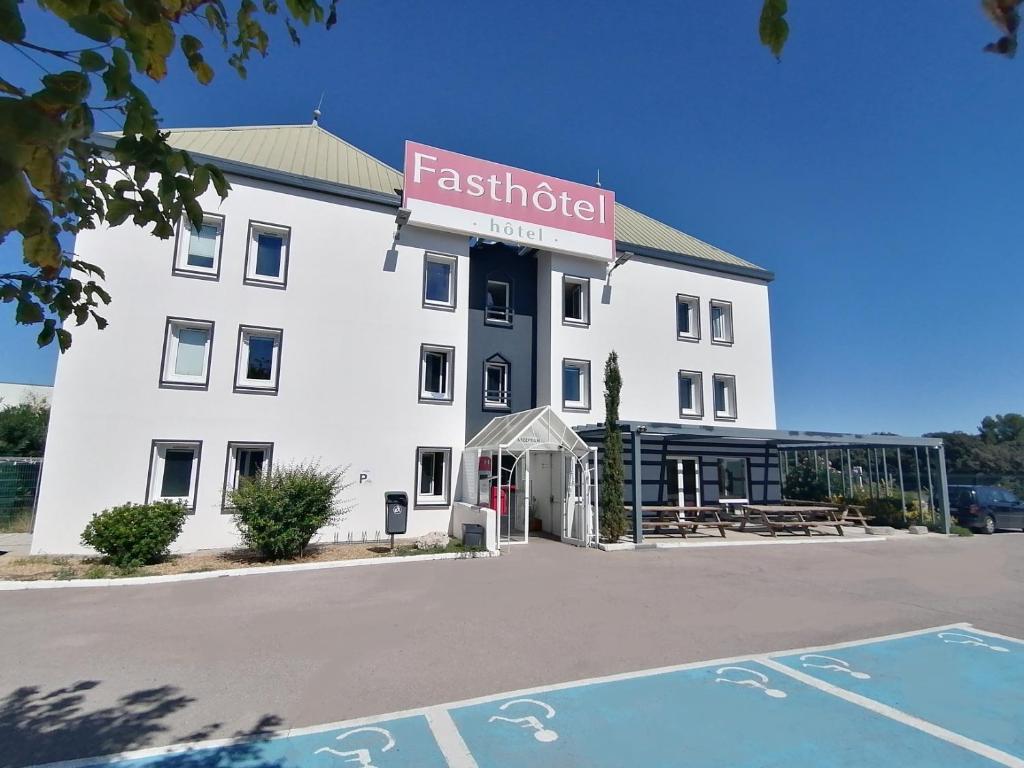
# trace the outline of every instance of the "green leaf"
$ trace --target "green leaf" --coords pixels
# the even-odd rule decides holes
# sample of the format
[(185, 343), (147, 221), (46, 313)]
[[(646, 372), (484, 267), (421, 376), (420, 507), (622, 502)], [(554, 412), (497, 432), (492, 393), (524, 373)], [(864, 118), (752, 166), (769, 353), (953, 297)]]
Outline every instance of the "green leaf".
[(69, 17), (67, 21), (68, 25), (77, 32), (95, 41), (104, 43), (110, 42), (113, 37), (115, 27), (110, 18), (100, 12)]
[(18, 324), (35, 324), (43, 321), (44, 315), (42, 307), (23, 294), (19, 298), (15, 313), (15, 322)]
[(19, 10), (17, 0), (0, 0), (0, 40), (13, 43), (23, 40), (26, 33), (26, 29)]
[(54, 340), (55, 334), (55, 320), (51, 318), (45, 320), (43, 328), (37, 336), (37, 344), (40, 348), (49, 345)]
[(57, 329), (56, 334), (59, 347), (62, 353), (67, 351), (72, 346), (72, 337), (70, 333), (63, 329)]
[(210, 180), (210, 172), (208, 166), (204, 165), (196, 166), (193, 176), (194, 191), (197, 196), (203, 194), (208, 187)]
[(106, 59), (100, 54), (91, 50), (84, 50), (79, 55), (79, 63), (83, 70), (91, 72), (95, 72), (104, 69), (107, 65)]
[(114, 48), (110, 63), (101, 77), (107, 88), (107, 99), (113, 101), (120, 100), (126, 96), (132, 83), (131, 75), (130, 60), (126, 52), (120, 48)]
[(187, 58), (199, 52), (203, 46), (202, 41), (190, 34), (186, 34), (181, 38), (180, 47), (183, 53)]
[(759, 32), (761, 42), (770, 49), (776, 58), (780, 58), (789, 33), (789, 25), (785, 18), (788, 8), (787, 0), (764, 0), (760, 21)]

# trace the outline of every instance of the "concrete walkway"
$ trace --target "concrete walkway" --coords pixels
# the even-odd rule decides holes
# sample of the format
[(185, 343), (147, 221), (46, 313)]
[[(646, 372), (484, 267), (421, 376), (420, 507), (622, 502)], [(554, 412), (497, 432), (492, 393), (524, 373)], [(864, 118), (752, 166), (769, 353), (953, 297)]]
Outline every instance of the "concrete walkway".
[(0, 533), (0, 556), (21, 557), (29, 555), (31, 541), (31, 533)]
[(400, 568), (347, 569), (150, 586), (0, 593), (0, 768), (208, 738), (318, 724), (536, 686), (704, 659), (762, 653), (967, 621), (1007, 635), (1024, 636), (1024, 534), (961, 539), (925, 537), (854, 546), (772, 546), (603, 553), (538, 539), (497, 559), (413, 564)]

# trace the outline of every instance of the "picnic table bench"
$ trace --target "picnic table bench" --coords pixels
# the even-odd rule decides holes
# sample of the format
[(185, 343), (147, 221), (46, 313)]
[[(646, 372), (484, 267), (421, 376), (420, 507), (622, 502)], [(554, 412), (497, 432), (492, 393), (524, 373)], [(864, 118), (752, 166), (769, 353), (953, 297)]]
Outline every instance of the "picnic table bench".
[[(661, 528), (672, 527), (677, 528), (682, 537), (696, 533), (699, 528), (716, 528), (720, 535), (725, 538), (725, 528), (733, 528), (737, 524), (732, 521), (722, 519), (720, 506), (679, 507), (675, 506), (644, 505), (641, 510), (644, 514), (641, 523), (642, 531), (658, 532)], [(632, 515), (632, 505), (625, 505), (628, 514)]]
[(743, 516), (739, 529), (744, 531), (748, 524), (759, 523), (768, 528), (772, 536), (776, 538), (778, 530), (801, 530), (810, 537), (812, 529), (829, 528), (834, 527), (840, 536), (844, 535), (843, 520), (835, 506), (758, 505), (746, 504), (742, 506)]
[[(867, 527), (869, 521), (873, 520), (875, 516), (865, 515), (864, 506), (859, 506), (844, 504), (841, 507), (840, 521), (847, 525), (854, 526)], [(781, 503), (786, 506), (813, 507), (818, 507), (822, 506), (822, 502), (787, 499)]]

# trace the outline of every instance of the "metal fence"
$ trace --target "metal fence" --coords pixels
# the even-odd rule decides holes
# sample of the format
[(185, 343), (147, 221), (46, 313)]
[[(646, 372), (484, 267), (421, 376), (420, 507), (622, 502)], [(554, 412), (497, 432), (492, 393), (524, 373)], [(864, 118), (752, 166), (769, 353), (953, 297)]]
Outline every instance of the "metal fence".
[(32, 531), (37, 496), (42, 467), (42, 458), (30, 457), (0, 457), (0, 533)]

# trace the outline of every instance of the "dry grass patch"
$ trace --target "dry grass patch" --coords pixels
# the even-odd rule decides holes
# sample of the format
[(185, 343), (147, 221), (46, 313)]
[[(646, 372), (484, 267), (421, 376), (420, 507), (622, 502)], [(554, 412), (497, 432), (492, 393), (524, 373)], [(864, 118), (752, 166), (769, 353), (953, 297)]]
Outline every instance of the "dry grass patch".
[[(104, 563), (102, 558), (94, 556), (48, 556), (42, 555), (16, 558), (8, 555), (0, 557), (0, 580), (13, 580), (24, 581), (164, 575), (302, 563), (325, 562), (393, 556), (388, 546), (380, 543), (312, 544), (303, 557), (270, 562), (261, 561), (256, 553), (246, 550), (208, 550), (179, 555), (172, 555), (164, 562), (125, 571)], [(403, 553), (408, 552), (408, 542), (402, 542)], [(400, 554), (397, 544), (395, 555)]]

